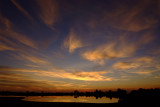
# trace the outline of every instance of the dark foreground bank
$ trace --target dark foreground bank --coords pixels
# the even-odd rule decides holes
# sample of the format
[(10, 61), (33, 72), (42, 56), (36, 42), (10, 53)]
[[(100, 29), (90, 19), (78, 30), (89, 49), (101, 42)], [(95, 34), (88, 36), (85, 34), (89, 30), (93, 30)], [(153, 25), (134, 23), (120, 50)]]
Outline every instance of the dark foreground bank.
[[(69, 106), (78, 107), (160, 107), (160, 102), (148, 101), (144, 101), (140, 99), (133, 101), (135, 100), (131, 101), (127, 100), (123, 100), (118, 103), (112, 103), (108, 104), (102, 103), (104, 104), (88, 103), (65, 103), (61, 102), (63, 103), (55, 102), (36, 102), (22, 101), (23, 97), (0, 97), (0, 103), (1, 107), (71, 107)], [(157, 101), (159, 100), (160, 101), (158, 98)]]

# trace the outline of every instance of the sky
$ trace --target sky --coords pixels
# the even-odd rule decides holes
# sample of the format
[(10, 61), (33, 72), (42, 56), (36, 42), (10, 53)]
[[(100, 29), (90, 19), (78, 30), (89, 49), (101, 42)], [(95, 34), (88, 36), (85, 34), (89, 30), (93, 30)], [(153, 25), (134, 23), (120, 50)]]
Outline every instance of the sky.
[(152, 88), (160, 88), (160, 18), (160, 0), (83, 0), (0, 0), (0, 91), (33, 91), (56, 92), (61, 92), (59, 91), (67, 92), (75, 90), (86, 91), (91, 91), (97, 89), (105, 90), (121, 88), (124, 89)]

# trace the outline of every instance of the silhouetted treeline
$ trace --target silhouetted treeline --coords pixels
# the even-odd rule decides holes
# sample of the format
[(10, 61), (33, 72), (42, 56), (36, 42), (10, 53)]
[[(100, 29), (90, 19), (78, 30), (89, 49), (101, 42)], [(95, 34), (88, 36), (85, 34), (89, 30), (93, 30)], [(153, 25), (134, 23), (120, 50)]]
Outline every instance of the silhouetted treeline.
[(105, 97), (109, 97), (111, 98), (113, 97), (123, 99), (140, 98), (144, 97), (149, 98), (147, 97), (151, 98), (160, 97), (160, 89), (145, 89), (139, 88), (141, 89), (130, 91), (132, 92), (128, 93), (127, 92), (126, 90), (118, 89), (115, 91), (110, 90), (108, 91), (95, 90), (94, 92), (80, 92), (77, 90), (73, 91), (75, 92), (66, 93), (58, 92), (54, 93), (40, 92), (28, 92), (30, 91), (24, 92), (12, 92), (6, 91), (2, 91), (1, 90), (0, 95), (10, 96), (8, 95), (19, 96), (74, 96), (76, 98), (80, 96), (84, 96), (88, 97), (93, 96), (97, 98)]
[[(80, 92), (77, 90), (73, 91), (75, 92), (65, 93), (60, 92), (56, 93), (38, 92), (28, 92), (30, 91), (24, 92), (12, 92), (4, 91), (0, 92), (0, 95), (4, 95), (7, 96), (8, 94), (8, 97), (0, 97), (0, 103), (5, 105), (5, 107), (7, 107), (6, 105), (10, 106), (9, 107), (15, 104), (19, 104), (20, 105), (16, 107), (27, 107), (33, 105), (31, 106), (36, 106), (40, 107), (45, 105), (46, 107), (46, 104), (50, 105), (55, 106), (55, 105), (59, 107), (59, 105), (57, 104), (63, 105), (63, 107), (67, 105), (66, 104), (68, 104), (68, 106), (71, 106), (72, 104), (76, 104), (76, 107), (79, 106), (79, 107), (87, 105), (84, 103), (83, 102), (81, 106), (80, 103), (52, 103), (29, 102), (25, 102), (20, 99), (24, 98), (26, 96), (64, 96), (74, 96), (74, 98), (78, 98), (80, 96), (93, 97), (93, 96), (97, 99), (103, 97), (109, 97), (111, 100), (113, 96), (114, 97), (119, 98), (119, 99), (118, 103), (110, 104), (112, 105), (106, 105), (109, 107), (116, 107), (120, 106), (125, 107), (160, 107), (160, 89), (156, 88), (157, 89), (145, 89), (139, 88), (141, 89), (131, 91), (130, 93), (126, 93), (128, 92), (126, 90), (118, 89), (115, 91), (110, 90), (108, 91), (95, 90), (94, 92)], [(14, 98), (9, 96), (20, 96), (22, 97)], [(106, 107), (105, 103), (104, 105), (102, 105), (100, 106)], [(96, 107), (98, 106), (93, 104), (94, 106)], [(91, 104), (87, 104), (89, 105), (85, 107), (87, 107)], [(28, 104), (30, 105), (25, 105)], [(8, 103), (9, 102), (11, 103)]]
[(141, 89), (131, 91), (131, 93), (127, 94), (127, 95), (126, 97), (119, 100), (119, 103), (129, 104), (130, 106), (130, 104), (134, 105), (143, 106), (145, 105), (146, 106), (150, 105), (150, 107), (160, 107), (160, 103), (159, 105), (160, 99), (160, 89), (156, 88), (157, 89), (145, 89), (139, 88)]
[(100, 98), (105, 96), (108, 97), (112, 98), (113, 97), (120, 98), (128, 96), (127, 95), (127, 91), (126, 90), (118, 89), (116, 90), (118, 91), (111, 91), (113, 90), (105, 91), (105, 92), (100, 90), (96, 90), (93, 92), (84, 92), (86, 93), (82, 92), (78, 92), (76, 89), (74, 92), (74, 96), (78, 97), (79, 96), (87, 96), (85, 97), (95, 96), (96, 98)]

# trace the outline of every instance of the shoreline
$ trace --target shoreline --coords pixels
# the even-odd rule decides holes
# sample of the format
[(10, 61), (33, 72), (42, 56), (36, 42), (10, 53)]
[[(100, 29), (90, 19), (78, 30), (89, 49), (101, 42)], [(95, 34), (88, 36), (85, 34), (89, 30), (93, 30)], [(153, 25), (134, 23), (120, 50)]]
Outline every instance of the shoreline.
[(88, 106), (97, 107), (122, 107), (120, 106), (125, 107), (160, 107), (160, 105), (158, 101), (156, 104), (148, 103), (149, 102), (144, 103), (140, 103), (126, 102), (110, 103), (88, 103), (72, 102), (37, 102), (27, 101), (21, 100), (25, 97), (0, 97), (0, 105), (3, 105), (0, 107), (13, 107), (11, 106), (20, 107), (54, 107), (52, 106), (59, 107), (71, 106), (78, 107), (90, 107)]
[(29, 101), (21, 100), (25, 97), (0, 97), (0, 105), (3, 105), (5, 107), (9, 107), (15, 105), (13, 106), (20, 107), (33, 107), (31, 106), (41, 107), (56, 106), (61, 106), (59, 107), (68, 106), (73, 106), (80, 107), (84, 106), (82, 107), (88, 106), (92, 106), (92, 107), (96, 106), (100, 106), (101, 107), (101, 106), (110, 105), (107, 107), (115, 107), (111, 105), (118, 105), (118, 103), (85, 103), (81, 102), (83, 103), (79, 102), (39, 102)]

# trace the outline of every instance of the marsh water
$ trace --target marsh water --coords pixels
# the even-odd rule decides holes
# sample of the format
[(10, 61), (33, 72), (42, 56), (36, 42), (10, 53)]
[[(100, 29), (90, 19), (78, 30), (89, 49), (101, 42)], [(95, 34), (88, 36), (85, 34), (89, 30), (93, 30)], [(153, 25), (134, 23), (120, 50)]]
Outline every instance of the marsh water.
[(104, 97), (100, 98), (92, 97), (80, 96), (76, 98), (73, 96), (27, 96), (29, 97), (25, 97), (23, 100), (27, 101), (38, 102), (64, 102), (79, 103), (117, 103), (119, 99), (118, 98), (114, 98)]

